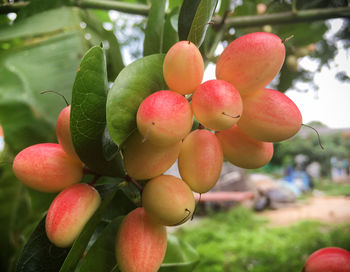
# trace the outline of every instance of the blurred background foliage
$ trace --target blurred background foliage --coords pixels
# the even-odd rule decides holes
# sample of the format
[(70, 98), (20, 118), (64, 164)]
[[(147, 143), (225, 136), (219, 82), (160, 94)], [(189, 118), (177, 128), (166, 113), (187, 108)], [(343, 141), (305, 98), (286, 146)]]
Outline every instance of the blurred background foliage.
[[(70, 101), (72, 87), (77, 69), (84, 53), (91, 47), (103, 43), (107, 58), (108, 78), (111, 83), (125, 65), (142, 56), (143, 41), (147, 20), (147, 14), (151, 1), (141, 0), (107, 1), (108, 2), (123, 2), (128, 7), (137, 7), (130, 13), (92, 8), (97, 1), (90, 1), (90, 5), (86, 5), (86, 1), (54, 0), (11, 1), (0, 0), (0, 123), (4, 131), (6, 146), (0, 157), (0, 271), (11, 271), (20, 251), (28, 237), (47, 209), (54, 196), (32, 191), (17, 181), (11, 170), (12, 158), (21, 150), (30, 145), (45, 142), (56, 142), (55, 125), (58, 114), (65, 105), (62, 99), (50, 94), (41, 95), (40, 91), (51, 90), (60, 92)], [(332, 61), (340, 45), (347, 50), (350, 46), (349, 13), (338, 15), (344, 18), (340, 29), (329, 38), (325, 39), (325, 34), (331, 26), (324, 20), (284, 24), (274, 23), (241, 28), (226, 25), (226, 19), (242, 16), (263, 16), (282, 12), (349, 7), (349, 1), (341, 0), (311, 0), (307, 1), (271, 0), (244, 0), (240, 1), (220, 0), (212, 23), (209, 27), (206, 38), (200, 49), (207, 64), (216, 62), (219, 52), (216, 48), (224, 46), (243, 34), (255, 31), (266, 31), (274, 33), (285, 39), (293, 35), (295, 37), (285, 42), (287, 52), (286, 61), (279, 76), (272, 85), (282, 92), (295, 87), (296, 82), (307, 82), (311, 89), (318, 89), (313, 84), (313, 73), (296, 65), (298, 59), (308, 56), (318, 61), (318, 70)], [(330, 156), (349, 157), (349, 139), (336, 134), (322, 137), (327, 151), (320, 150), (315, 135), (298, 136), (286, 143), (276, 144), (276, 152), (272, 164), (283, 167), (286, 157), (305, 152), (311, 161), (316, 160), (321, 162), (323, 166), (328, 167)], [(166, 20), (162, 52), (166, 51), (177, 39), (177, 20), (182, 0), (169, 0), (167, 6)], [(232, 257), (229, 264), (239, 262), (244, 272), (254, 260), (237, 259)], [(245, 226), (250, 228), (255, 222), (253, 217), (241, 216), (232, 220), (232, 225), (249, 220), (254, 220)], [(192, 239), (194, 244), (199, 244), (215, 233), (208, 233)], [(342, 81), (350, 80), (345, 71), (338, 74), (338, 79)], [(275, 236), (270, 236), (265, 239), (278, 239), (278, 235), (286, 235), (283, 231)], [(257, 10), (257, 4), (265, 4), (266, 10)], [(291, 252), (290, 248), (280, 247), (280, 251)], [(238, 237), (246, 237), (247, 233), (240, 233)], [(193, 237), (194, 232), (185, 235)], [(205, 246), (211, 246), (209, 239)], [(267, 243), (259, 239), (257, 243)], [(269, 260), (264, 256), (266, 262), (275, 260)], [(317, 236), (317, 232), (309, 234)], [(303, 226), (298, 227), (302, 232)]]

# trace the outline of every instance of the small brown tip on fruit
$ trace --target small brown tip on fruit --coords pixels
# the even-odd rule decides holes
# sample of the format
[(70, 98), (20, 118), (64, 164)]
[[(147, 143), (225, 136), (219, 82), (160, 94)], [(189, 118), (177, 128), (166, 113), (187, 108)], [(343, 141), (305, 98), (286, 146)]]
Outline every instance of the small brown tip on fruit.
[(321, 148), (324, 149), (324, 148), (321, 142), (321, 138), (319, 133), (316, 129), (311, 126), (304, 124), (301, 125), (309, 128), (310, 128), (316, 132), (318, 138), (318, 142)]
[(221, 113), (224, 115), (235, 119), (236, 118), (240, 118), (240, 115), (234, 116), (228, 114), (224, 112)]
[(287, 39), (282, 40), (282, 43), (285, 43), (294, 37), (294, 35), (292, 35), (286, 38)]
[[(190, 216), (191, 216), (191, 212), (190, 210), (186, 208), (185, 211), (186, 213), (187, 211), (187, 214), (183, 219), (176, 223), (172, 225), (169, 226), (177, 226), (182, 224), (187, 221)], [(191, 221), (193, 217), (192, 215), (191, 219)]]

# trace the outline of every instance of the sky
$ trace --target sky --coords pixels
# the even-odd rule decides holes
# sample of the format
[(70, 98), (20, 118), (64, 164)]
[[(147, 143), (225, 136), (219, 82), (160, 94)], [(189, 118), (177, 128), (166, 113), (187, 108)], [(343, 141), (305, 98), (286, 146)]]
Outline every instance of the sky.
[[(337, 80), (335, 76), (338, 71), (346, 71), (348, 76), (350, 76), (350, 52), (342, 48), (341, 41), (337, 45), (339, 51), (329, 68), (325, 66), (319, 72), (315, 72), (314, 83), (320, 88), (317, 92), (310, 90), (307, 92), (299, 92), (293, 89), (287, 90), (286, 95), (293, 100), (301, 112), (303, 117), (303, 123), (308, 123), (312, 121), (319, 121), (331, 128), (350, 128), (350, 83)], [(317, 66), (317, 62), (309, 57), (299, 58), (298, 65), (309, 71), (316, 71)], [(325, 38), (331, 38), (333, 34), (341, 27), (342, 23), (341, 18), (328, 21), (332, 28), (326, 33)], [(209, 65), (206, 70), (204, 80), (215, 79), (215, 65)], [(300, 82), (297, 85), (299, 89), (308, 89), (308, 85)], [(216, 53), (220, 54), (223, 48), (219, 46)]]

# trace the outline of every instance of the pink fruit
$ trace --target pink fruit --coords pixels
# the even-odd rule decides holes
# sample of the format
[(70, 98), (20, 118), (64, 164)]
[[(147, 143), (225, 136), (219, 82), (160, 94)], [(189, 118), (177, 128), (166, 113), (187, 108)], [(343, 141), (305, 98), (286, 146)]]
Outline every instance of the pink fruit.
[(217, 79), (221, 79), (229, 82), (239, 91), (241, 95), (246, 95), (260, 89), (264, 88), (277, 74), (280, 70), (283, 64), (285, 56), (285, 47), (283, 41), (277, 36), (273, 34), (264, 32), (255, 32), (240, 37), (229, 44), (225, 49), (218, 60), (216, 67), (216, 75)]
[(192, 127), (193, 117), (191, 107), (188, 101), (181, 95), (175, 92), (163, 90), (154, 93), (147, 97), (140, 105), (137, 114), (137, 126), (139, 131), (143, 136), (145, 140), (155, 145), (163, 146), (175, 144), (182, 140), (190, 131)]
[(263, 166), (268, 163), (271, 159), (273, 155), (273, 144), (269, 142), (262, 142), (250, 137), (241, 130), (237, 125), (229, 129), (215, 133), (219, 140), (223, 150), (224, 158), (231, 162), (233, 164), (239, 167), (250, 169), (258, 168)]
[(350, 252), (344, 249), (335, 247), (329, 247), (327, 248), (323, 248), (316, 251), (309, 256), (304, 267), (303, 272), (350, 272)]
[(243, 113), (238, 123), (239, 128), (250, 136), (258, 140), (268, 142), (276, 142), (285, 140), (296, 134), (299, 130), (302, 124), (302, 117), (298, 108), (292, 100), (284, 94), (278, 91), (270, 89), (263, 89), (244, 97), (243, 102)]
[(164, 60), (163, 67), (163, 72), (164, 78), (167, 84), (170, 89), (177, 92), (181, 94), (187, 94), (191, 93), (198, 87), (202, 80), (204, 72), (204, 63), (201, 54), (196, 45), (191, 42), (187, 41), (180, 41), (171, 47), (167, 53)]
[(242, 102), (239, 92), (229, 83), (222, 80), (210, 80), (201, 84), (196, 90), (193, 95), (192, 102), (192, 109), (195, 116), (199, 122), (207, 128), (214, 130), (224, 130), (231, 127), (237, 123), (242, 113)]
[(143, 180), (149, 179), (160, 175), (168, 169), (175, 163), (180, 151), (181, 141), (173, 145), (163, 147), (154, 145), (147, 141), (143, 141), (143, 137), (136, 130), (128, 139), (125, 144), (124, 157), (124, 163), (127, 174), (134, 179)]
[(70, 130), (70, 114), (71, 106), (69, 105), (62, 110), (58, 117), (56, 125), (56, 133), (59, 144), (62, 146), (63, 150), (73, 158), (79, 161), (81, 161), (75, 151), (72, 140)]
[(220, 176), (223, 160), (223, 154), (220, 143), (215, 135), (211, 132), (204, 129), (200, 129), (192, 132), (186, 137), (181, 147), (180, 156), (179, 154), (178, 163), (179, 171), (182, 178), (189, 186), (192, 190), (198, 193), (204, 193), (210, 190), (216, 183)]
[(91, 186), (87, 184), (76, 184), (63, 190), (54, 200), (50, 206), (46, 218), (45, 226), (47, 235), (50, 241), (58, 247), (68, 247), (72, 245), (75, 240), (79, 235), (87, 222), (91, 217), (100, 205), (101, 199), (99, 193)]
[(73, 159), (68, 155), (66, 153), (59, 144), (45, 143), (30, 146), (26, 148), (19, 153), (18, 153), (13, 162), (13, 172), (20, 181), (29, 187), (38, 191), (47, 192), (58, 192), (69, 186), (79, 182), (83, 175), (83, 167), (81, 162)]
[(165, 227), (153, 221), (146, 213), (143, 208), (137, 208), (128, 214), (124, 219), (119, 228), (116, 241), (116, 256), (118, 267), (121, 272), (157, 272), (164, 258), (167, 246), (167, 235)]

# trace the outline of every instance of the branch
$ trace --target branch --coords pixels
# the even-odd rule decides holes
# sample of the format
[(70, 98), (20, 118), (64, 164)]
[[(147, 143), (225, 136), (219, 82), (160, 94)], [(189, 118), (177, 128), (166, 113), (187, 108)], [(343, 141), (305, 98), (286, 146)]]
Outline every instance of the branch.
[[(114, 10), (131, 14), (148, 15), (149, 11), (149, 6), (142, 4), (132, 4), (125, 2), (106, 0), (71, 0), (70, 3), (72, 6), (76, 6), (82, 8), (100, 9), (105, 10)], [(11, 4), (6, 4), (0, 5), (0, 14), (6, 14), (12, 12), (18, 12), (22, 8), (28, 5), (30, 2), (18, 2)]]
[(83, 8), (101, 9), (106, 10), (115, 10), (131, 14), (146, 15), (148, 15), (150, 7), (148, 5), (140, 4), (132, 4), (125, 2), (116, 1), (100, 0), (75, 0), (74, 2), (73, 0), (73, 5)]
[[(284, 12), (272, 14), (261, 15), (229, 17), (225, 22), (225, 28), (234, 27), (240, 28), (247, 27), (260, 26), (270, 24), (270, 25), (277, 24), (283, 24), (305, 22), (321, 20), (329, 19), (333, 18), (350, 17), (350, 7), (341, 7), (339, 8), (327, 8), (317, 9), (301, 10), (294, 12)], [(215, 24), (219, 24), (222, 18), (218, 17), (214, 17), (213, 20)]]

